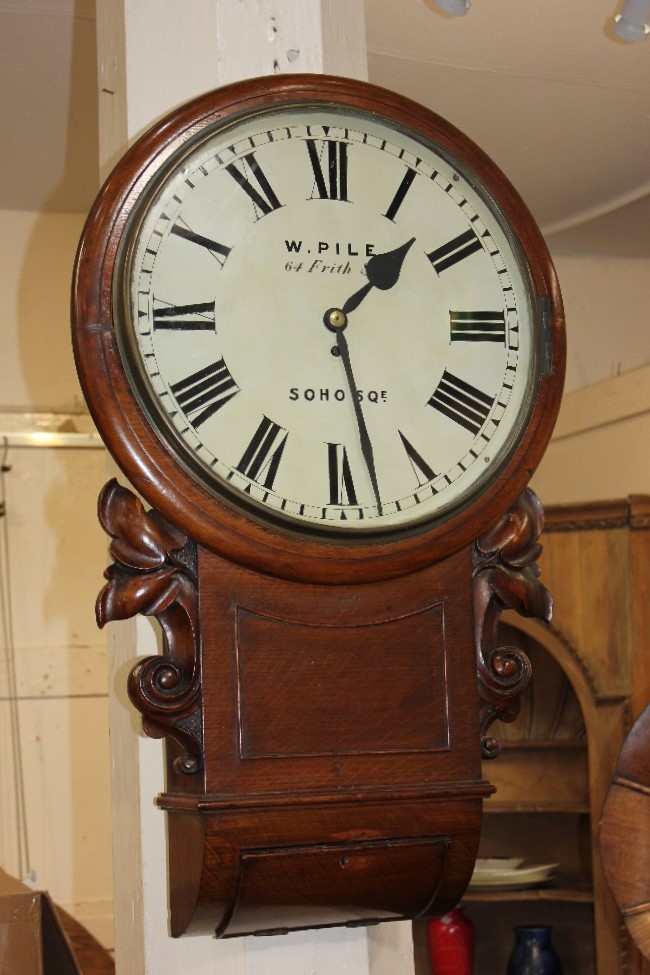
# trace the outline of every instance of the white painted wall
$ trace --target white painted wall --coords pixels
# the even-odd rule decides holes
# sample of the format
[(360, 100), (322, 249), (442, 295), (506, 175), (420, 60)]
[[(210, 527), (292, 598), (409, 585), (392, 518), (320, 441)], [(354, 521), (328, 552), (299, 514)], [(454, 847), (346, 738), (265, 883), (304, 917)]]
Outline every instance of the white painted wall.
[[(93, 500), (106, 475), (103, 450), (22, 448), (9, 447), (3, 460), (10, 469), (4, 475), (6, 514), (0, 521), (2, 557), (0, 572), (6, 600), (0, 606), (0, 863), (11, 874), (21, 876), (28, 867), (36, 871), (38, 885), (49, 890), (56, 902), (78, 917), (106, 944), (112, 944), (112, 866), (111, 862), (106, 643), (95, 627), (93, 606), (105, 559), (105, 544), (97, 531)], [(18, 770), (16, 744), (22, 756), (28, 859), (21, 856), (22, 824), (18, 815), (16, 777)], [(13, 654), (15, 681), (8, 665)]]
[(568, 355), (565, 394), (558, 421), (551, 443), (531, 483), (544, 504), (569, 503), (625, 497), (633, 493), (650, 494), (650, 332), (648, 317), (647, 293), (650, 276), (650, 260), (556, 255), (555, 260), (566, 309)]
[(566, 387), (567, 393), (611, 378), (650, 363), (650, 326), (647, 297), (650, 278), (650, 258), (639, 259), (557, 254), (554, 258), (564, 300), (567, 322), (568, 355)]
[(72, 263), (84, 219), (83, 214), (38, 213), (0, 210), (0, 293), (2, 297), (2, 314), (0, 320), (0, 410), (72, 411), (85, 409), (70, 350), (69, 306)]
[(631, 494), (650, 494), (650, 365), (566, 394), (564, 399), (553, 439), (531, 483), (544, 505), (623, 498)]
[[(39, 886), (49, 889), (55, 900), (85, 923), (106, 944), (112, 944), (112, 873), (110, 838), (106, 640), (94, 624), (94, 599), (102, 580), (106, 546), (96, 526), (94, 500), (105, 477), (104, 450), (15, 447), (0, 440), (6, 470), (2, 479), (7, 514), (0, 519), (0, 580), (3, 598), (0, 602), (0, 865), (15, 876), (34, 868)], [(80, 424), (75, 412), (85, 409), (71, 355), (69, 321), (70, 282), (73, 259), (84, 216), (79, 214), (44, 214), (0, 210), (0, 291), (3, 311), (0, 320), (0, 435), (8, 430), (35, 429), (42, 421), (69, 429)], [(22, 755), (26, 821), (21, 822), (17, 776)]]

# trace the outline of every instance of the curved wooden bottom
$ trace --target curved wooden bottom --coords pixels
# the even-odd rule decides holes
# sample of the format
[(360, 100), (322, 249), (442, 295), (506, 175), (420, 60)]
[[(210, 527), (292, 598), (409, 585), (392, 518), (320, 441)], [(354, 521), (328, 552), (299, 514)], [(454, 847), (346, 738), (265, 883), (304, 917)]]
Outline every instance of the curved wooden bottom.
[(206, 796), (192, 808), (174, 808), (172, 796), (161, 797), (160, 804), (167, 808), (170, 858), (171, 926), (173, 937), (186, 933), (211, 933), (223, 938), (327, 926), (358, 925), (444, 913), (456, 904), (466, 889), (475, 861), (481, 827), (482, 797), (491, 790), (486, 782), (478, 795), (449, 798), (319, 802), (306, 807), (297, 803), (236, 809), (211, 810)]

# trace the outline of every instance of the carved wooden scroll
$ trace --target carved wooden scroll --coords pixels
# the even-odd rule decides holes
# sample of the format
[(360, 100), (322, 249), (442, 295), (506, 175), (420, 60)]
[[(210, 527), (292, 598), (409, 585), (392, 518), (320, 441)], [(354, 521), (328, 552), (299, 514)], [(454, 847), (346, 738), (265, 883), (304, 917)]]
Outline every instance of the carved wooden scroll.
[(163, 636), (163, 655), (141, 659), (129, 674), (128, 691), (133, 704), (143, 714), (143, 727), (148, 736), (158, 738), (169, 736), (180, 744), (185, 753), (175, 762), (177, 770), (190, 774), (198, 771), (202, 765), (202, 727), (200, 706), (199, 631), (195, 544), (153, 509), (146, 511), (136, 496), (113, 479), (105, 485), (99, 497), (98, 514), (102, 526), (111, 537), (110, 553), (114, 561), (105, 572), (106, 584), (99, 594), (96, 605), (97, 622), (101, 628), (109, 621), (129, 618), (140, 613), (155, 617), (160, 624)]
[(537, 563), (541, 550), (538, 539), (543, 527), (543, 511), (540, 501), (530, 488), (526, 488), (511, 510), (503, 515), (495, 525), (480, 536), (473, 548), (474, 574), (474, 599), (479, 693), (481, 702), (481, 745), (484, 758), (495, 758), (501, 748), (495, 737), (487, 735), (487, 730), (495, 720), (513, 722), (519, 713), (520, 699), (531, 679), (531, 663), (523, 649), (499, 645), (498, 627), (503, 609), (512, 609), (525, 616), (541, 618), (548, 622), (552, 613), (552, 596), (538, 578), (540, 569)]

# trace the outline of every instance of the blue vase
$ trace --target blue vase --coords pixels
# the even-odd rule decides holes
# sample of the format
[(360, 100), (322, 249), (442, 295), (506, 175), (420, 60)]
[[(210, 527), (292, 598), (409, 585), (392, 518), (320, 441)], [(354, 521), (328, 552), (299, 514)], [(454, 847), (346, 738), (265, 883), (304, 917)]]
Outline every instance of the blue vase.
[(550, 941), (551, 928), (546, 926), (519, 926), (514, 928), (516, 939), (514, 948), (507, 969), (507, 975), (563, 975), (562, 967)]

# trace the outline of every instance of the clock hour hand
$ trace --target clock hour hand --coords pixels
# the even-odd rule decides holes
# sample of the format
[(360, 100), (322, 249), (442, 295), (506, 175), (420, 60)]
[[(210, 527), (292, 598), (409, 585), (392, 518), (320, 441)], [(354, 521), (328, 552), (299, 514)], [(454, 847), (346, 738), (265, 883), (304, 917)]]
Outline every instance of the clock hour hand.
[(399, 278), (403, 262), (408, 251), (416, 239), (412, 237), (409, 241), (397, 248), (385, 253), (373, 255), (366, 264), (367, 283), (347, 300), (341, 310), (346, 316), (357, 308), (373, 287), (382, 290), (388, 290), (396, 284)]
[(348, 345), (343, 326), (336, 329), (336, 336), (337, 346), (342, 360), (351, 397), (353, 402), (357, 424), (362, 455), (367, 468), (379, 515), (382, 515), (382, 506), (379, 491), (372, 446), (368, 433), (355, 380), (353, 374)]

